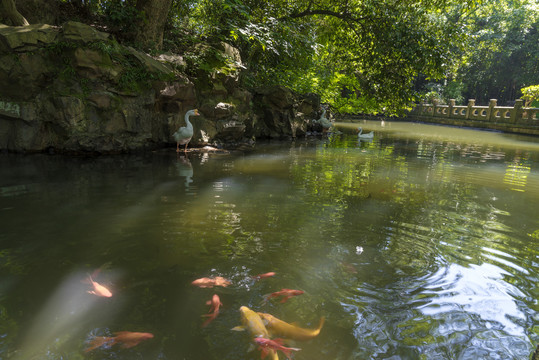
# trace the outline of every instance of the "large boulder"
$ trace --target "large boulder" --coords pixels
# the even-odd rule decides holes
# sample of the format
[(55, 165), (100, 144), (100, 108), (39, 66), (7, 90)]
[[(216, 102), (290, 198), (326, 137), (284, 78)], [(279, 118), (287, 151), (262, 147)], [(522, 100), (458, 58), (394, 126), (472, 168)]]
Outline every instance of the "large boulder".
[(53, 149), (58, 152), (113, 153), (128, 152), (169, 146), (175, 148), (172, 134), (180, 127), (185, 125), (184, 116), (189, 109), (199, 108), (201, 116), (190, 118), (195, 130), (190, 146), (209, 144), (223, 146), (251, 143), (255, 137), (287, 138), (303, 135), (309, 119), (315, 115), (320, 101), (316, 95), (299, 95), (283, 87), (262, 88), (251, 91), (240, 88), (239, 75), (244, 67), (238, 50), (223, 42), (215, 45), (200, 44), (196, 46), (208, 60), (215, 61), (211, 70), (200, 70), (195, 78), (191, 78), (179, 71), (187, 64), (181, 55), (163, 55), (155, 58), (136, 49), (120, 45), (107, 34), (84, 24), (70, 21), (59, 27), (41, 24), (24, 27), (12, 27), (0, 25), (0, 150), (23, 152), (38, 152)]
[(305, 135), (311, 121), (317, 117), (317, 110), (320, 106), (320, 97), (315, 94), (300, 95), (285, 87), (281, 86), (275, 86), (268, 88), (260, 88), (255, 90), (253, 96), (253, 100), (256, 116), (253, 122), (250, 124), (251, 130), (257, 138), (292, 138)]

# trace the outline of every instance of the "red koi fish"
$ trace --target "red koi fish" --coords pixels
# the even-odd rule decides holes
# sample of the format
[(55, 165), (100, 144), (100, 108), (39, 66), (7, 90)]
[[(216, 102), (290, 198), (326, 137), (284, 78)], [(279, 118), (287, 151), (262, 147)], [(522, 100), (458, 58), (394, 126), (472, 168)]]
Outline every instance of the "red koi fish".
[(261, 351), (261, 358), (264, 359), (268, 354), (270, 349), (275, 351), (279, 350), (283, 352), (289, 360), (292, 351), (298, 351), (302, 349), (297, 348), (293, 348), (285, 347), (282, 339), (277, 338), (272, 340), (265, 338), (260, 337), (256, 337), (254, 340), (256, 344), (258, 344)]
[(251, 277), (254, 278), (252, 279), (259, 280), (265, 278), (271, 277), (276, 275), (276, 273), (274, 272), (267, 272), (269, 273), (259, 274)]
[(205, 278), (203, 278), (197, 279), (192, 282), (192, 284), (201, 288), (211, 288), (215, 286), (221, 286), (226, 287), (231, 284), (231, 282), (223, 277), (218, 276), (214, 278), (203, 277)]
[(210, 313), (202, 316), (207, 317), (209, 318), (202, 324), (202, 328), (206, 326), (212, 321), (216, 318), (219, 312), (219, 308), (223, 305), (222, 304), (218, 295), (214, 294), (212, 298), (213, 299), (206, 302), (207, 305), (211, 305), (209, 312)]
[(305, 292), (301, 290), (287, 289), (282, 289), (282, 290), (270, 294), (265, 298), (265, 302), (272, 298), (281, 296), (283, 297), (281, 301), (281, 303), (285, 303), (291, 297), (300, 295), (304, 293)]
[(88, 352), (102, 346), (111, 346), (115, 344), (121, 344), (121, 347), (126, 348), (130, 348), (138, 345), (141, 341), (149, 339), (154, 337), (154, 335), (150, 333), (123, 331), (113, 333), (117, 336), (111, 337), (96, 337), (90, 342), (90, 346), (83, 351)]
[(87, 283), (88, 282), (92, 285), (93, 289), (86, 292), (101, 297), (111, 297), (112, 295), (111, 291), (104, 286), (98, 283), (93, 280), (91, 275), (89, 275), (87, 279)]

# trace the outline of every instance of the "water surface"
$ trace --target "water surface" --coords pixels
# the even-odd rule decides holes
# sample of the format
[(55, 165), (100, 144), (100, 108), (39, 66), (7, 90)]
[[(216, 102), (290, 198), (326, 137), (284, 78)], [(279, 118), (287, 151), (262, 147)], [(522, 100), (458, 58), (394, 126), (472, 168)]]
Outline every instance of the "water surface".
[[(527, 359), (539, 341), (538, 269), (539, 261), (539, 144), (537, 138), (429, 125), (363, 121), (352, 124), (337, 124), (342, 133), (287, 142), (259, 142), (253, 151), (242, 153), (202, 153), (176, 154), (173, 148), (141, 155), (90, 157), (0, 155), (0, 359), (260, 359), (260, 352), (249, 350), (249, 334), (229, 330), (240, 323), (238, 308), (243, 305), (306, 328), (315, 327), (322, 315), (327, 319), (318, 338), (295, 343), (294, 359)], [(109, 336), (118, 331), (151, 332), (155, 337), (128, 349), (116, 345), (83, 352), (95, 336)], [(89, 285), (82, 281), (91, 273), (115, 294), (109, 299), (88, 294)], [(231, 280), (230, 287), (200, 288), (190, 285), (194, 279), (219, 275)], [(212, 294), (218, 294), (223, 304), (218, 317), (206, 327), (202, 327)], [(274, 300), (263, 303), (264, 296), (284, 288), (306, 291), (284, 303)], [(373, 141), (359, 141), (352, 131), (359, 125), (376, 132)], [(276, 276), (255, 282), (250, 276), (274, 270)]]

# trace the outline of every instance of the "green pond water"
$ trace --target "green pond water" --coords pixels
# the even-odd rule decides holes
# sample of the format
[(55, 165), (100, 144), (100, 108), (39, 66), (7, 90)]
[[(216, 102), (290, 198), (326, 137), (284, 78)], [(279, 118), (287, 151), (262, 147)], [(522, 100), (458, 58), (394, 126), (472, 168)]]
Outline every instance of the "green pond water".
[[(167, 360), (260, 359), (260, 350), (250, 350), (250, 333), (230, 330), (240, 324), (240, 305), (306, 328), (314, 328), (323, 316), (326, 322), (317, 338), (286, 344), (301, 349), (293, 352), (293, 359), (528, 359), (539, 341), (539, 138), (411, 123), (363, 121), (337, 124), (340, 134), (289, 141), (258, 142), (252, 152), (176, 154), (175, 148), (129, 156), (76, 157), (0, 154), (0, 359), (152, 359)], [(155, 336), (127, 349), (118, 344), (85, 352), (93, 339), (120, 331), (147, 332)], [(190, 283), (197, 278), (222, 276), (233, 283), (227, 287), (199, 288)], [(90, 295), (91, 285), (83, 281), (90, 274), (114, 294), (110, 298)], [(216, 319), (202, 328), (213, 293), (218, 295), (223, 305)], [(277, 298), (264, 302), (264, 296), (285, 288), (305, 291), (283, 303)], [(358, 141), (354, 128), (376, 131), (373, 141)], [(272, 271), (277, 275), (256, 282), (251, 276)]]

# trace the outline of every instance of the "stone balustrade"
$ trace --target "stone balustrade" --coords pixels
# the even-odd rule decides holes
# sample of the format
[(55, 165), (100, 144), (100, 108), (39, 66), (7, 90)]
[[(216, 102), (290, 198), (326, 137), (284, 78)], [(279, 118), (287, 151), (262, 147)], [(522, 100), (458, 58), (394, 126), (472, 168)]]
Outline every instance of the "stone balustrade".
[(523, 100), (516, 100), (514, 107), (497, 106), (497, 99), (491, 99), (488, 106), (475, 106), (475, 99), (470, 99), (467, 105), (463, 106), (455, 105), (455, 100), (450, 100), (449, 105), (429, 104), (419, 104), (408, 114), (407, 119), (461, 126), (467, 126), (492, 129), (512, 132), (539, 135), (539, 108), (531, 108), (523, 106)]

